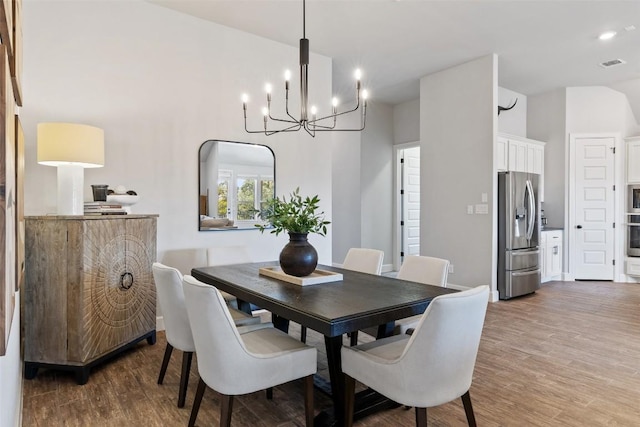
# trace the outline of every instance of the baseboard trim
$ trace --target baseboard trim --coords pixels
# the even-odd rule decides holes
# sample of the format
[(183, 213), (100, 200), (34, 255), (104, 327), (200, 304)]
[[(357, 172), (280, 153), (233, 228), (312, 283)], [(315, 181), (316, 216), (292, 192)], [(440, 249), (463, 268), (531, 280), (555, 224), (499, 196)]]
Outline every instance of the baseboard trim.
[(157, 316), (156, 319), (156, 331), (163, 331), (165, 330), (165, 326), (163, 316)]
[(393, 264), (383, 264), (382, 269), (382, 273), (386, 273), (394, 271), (394, 267)]

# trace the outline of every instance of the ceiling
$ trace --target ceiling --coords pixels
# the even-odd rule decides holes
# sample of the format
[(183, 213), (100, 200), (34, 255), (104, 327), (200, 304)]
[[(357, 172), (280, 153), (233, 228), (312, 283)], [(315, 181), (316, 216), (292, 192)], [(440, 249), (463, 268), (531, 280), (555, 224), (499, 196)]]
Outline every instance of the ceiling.
[[(349, 96), (353, 90), (353, 70), (359, 66), (363, 71), (363, 82), (374, 100), (395, 104), (419, 97), (419, 78), (494, 52), (499, 57), (499, 86), (527, 95), (532, 95), (563, 87), (600, 85), (609, 87), (627, 94), (636, 118), (640, 122), (640, 1), (586, 1), (566, 0), (538, 1), (512, 0), (508, 1), (406, 0), (308, 0), (306, 7), (306, 33), (312, 51), (333, 58), (333, 77), (334, 93)], [(204, 19), (297, 47), (302, 34), (302, 1), (288, 0), (147, 0), (153, 3)], [(606, 69), (597, 64), (614, 59), (622, 59), (627, 63)], [(598, 34), (610, 30), (617, 31), (617, 36), (607, 41), (598, 40)], [(638, 28), (627, 30), (631, 25)]]

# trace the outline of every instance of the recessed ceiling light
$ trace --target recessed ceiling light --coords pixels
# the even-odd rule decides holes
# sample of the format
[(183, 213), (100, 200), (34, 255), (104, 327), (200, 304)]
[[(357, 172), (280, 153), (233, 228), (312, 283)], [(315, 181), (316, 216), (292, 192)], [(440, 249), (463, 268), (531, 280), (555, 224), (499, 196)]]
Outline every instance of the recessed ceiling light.
[(613, 31), (609, 31), (601, 34), (600, 34), (598, 38), (601, 40), (607, 40), (611, 39), (616, 36), (617, 32)]

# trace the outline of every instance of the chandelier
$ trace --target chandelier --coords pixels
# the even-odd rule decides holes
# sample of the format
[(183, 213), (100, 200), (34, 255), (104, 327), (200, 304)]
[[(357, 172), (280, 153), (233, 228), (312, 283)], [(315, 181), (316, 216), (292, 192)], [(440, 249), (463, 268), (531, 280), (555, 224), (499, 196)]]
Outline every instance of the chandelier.
[[(263, 133), (268, 136), (283, 132), (294, 132), (303, 129), (314, 138), (316, 132), (329, 131), (362, 131), (365, 127), (367, 100), (367, 90), (361, 90), (361, 71), (357, 69), (355, 73), (356, 83), (356, 104), (354, 108), (338, 112), (338, 99), (334, 97), (332, 101), (331, 114), (319, 117), (315, 105), (309, 108), (308, 91), (309, 41), (306, 37), (305, 18), (305, 0), (303, 0), (303, 37), (300, 41), (300, 115), (297, 119), (289, 113), (289, 95), (291, 71), (285, 70), (285, 107), (286, 117), (274, 117), (271, 110), (272, 86), (268, 82), (265, 86), (267, 106), (262, 108), (263, 122), (263, 130), (249, 130), (247, 126), (247, 104), (249, 99), (247, 94), (242, 95), (244, 115), (244, 125), (247, 133)], [(355, 112), (360, 109), (362, 103), (360, 126), (356, 128), (336, 128), (338, 116)]]

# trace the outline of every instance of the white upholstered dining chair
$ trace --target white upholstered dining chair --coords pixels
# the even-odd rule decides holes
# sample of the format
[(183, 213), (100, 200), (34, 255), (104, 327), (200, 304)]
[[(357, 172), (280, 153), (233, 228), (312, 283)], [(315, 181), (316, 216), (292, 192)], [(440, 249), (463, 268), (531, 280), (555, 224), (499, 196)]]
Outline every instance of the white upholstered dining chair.
[(485, 285), (465, 291), (435, 297), (421, 317), (413, 335), (398, 335), (353, 347), (341, 348), (342, 368), (345, 375), (345, 426), (352, 427), (353, 419), (355, 379), (396, 402), (416, 408), (416, 426), (427, 426), (427, 408), (437, 406), (461, 397), (469, 426), (476, 426), (469, 392), (471, 384), (488, 302), (489, 288)]
[[(447, 287), (447, 283), (449, 266), (449, 261), (444, 259), (426, 256), (409, 256), (404, 259), (397, 276), (398, 279), (410, 281), (436, 286)], [(414, 329), (417, 325), (422, 315), (417, 315), (407, 318), (396, 320), (393, 335), (405, 334), (409, 329)]]
[(343, 262), (342, 267), (349, 270), (372, 274), (380, 275), (382, 270), (384, 252), (376, 249), (362, 248), (350, 248)]
[[(376, 249), (362, 248), (350, 248), (342, 264), (342, 268), (354, 271), (371, 274), (380, 275), (381, 273), (383, 262), (384, 252)], [(301, 341), (306, 342), (307, 327), (301, 325)], [(357, 331), (350, 333), (352, 345), (357, 342), (358, 332)]]
[[(162, 385), (173, 349), (177, 348), (183, 352), (181, 376), (178, 397), (178, 407), (184, 407), (192, 358), (195, 347), (189, 322), (184, 299), (182, 279), (182, 274), (175, 268), (156, 262), (152, 266), (158, 301), (165, 325), (165, 332), (167, 343), (157, 383)], [(235, 323), (240, 326), (260, 323), (260, 319), (237, 310), (232, 309), (231, 313)]]
[[(239, 264), (252, 262), (251, 258), (245, 246), (215, 246), (213, 247), (207, 247), (206, 252), (207, 266), (215, 266)], [(237, 308), (236, 300), (235, 296), (223, 291), (220, 291), (227, 303), (233, 307)]]
[[(371, 274), (380, 275), (382, 270), (384, 252), (380, 250), (367, 248), (350, 248), (343, 262), (342, 268), (346, 269)], [(350, 333), (350, 342), (352, 346), (357, 344), (358, 336), (358, 331), (354, 331)]]
[(203, 283), (188, 275), (183, 278), (183, 283), (186, 305), (198, 359), (198, 370), (200, 378), (188, 426), (194, 426), (204, 392), (207, 386), (221, 394), (220, 426), (230, 426), (233, 401), (234, 396), (246, 394), (282, 384), (296, 379), (303, 378), (304, 387), (306, 426), (312, 426), (314, 421), (313, 398), (313, 375), (317, 369), (317, 350), (291, 337), (285, 333), (272, 327), (253, 330), (241, 335), (235, 326), (227, 305), (219, 291), (214, 287)]

